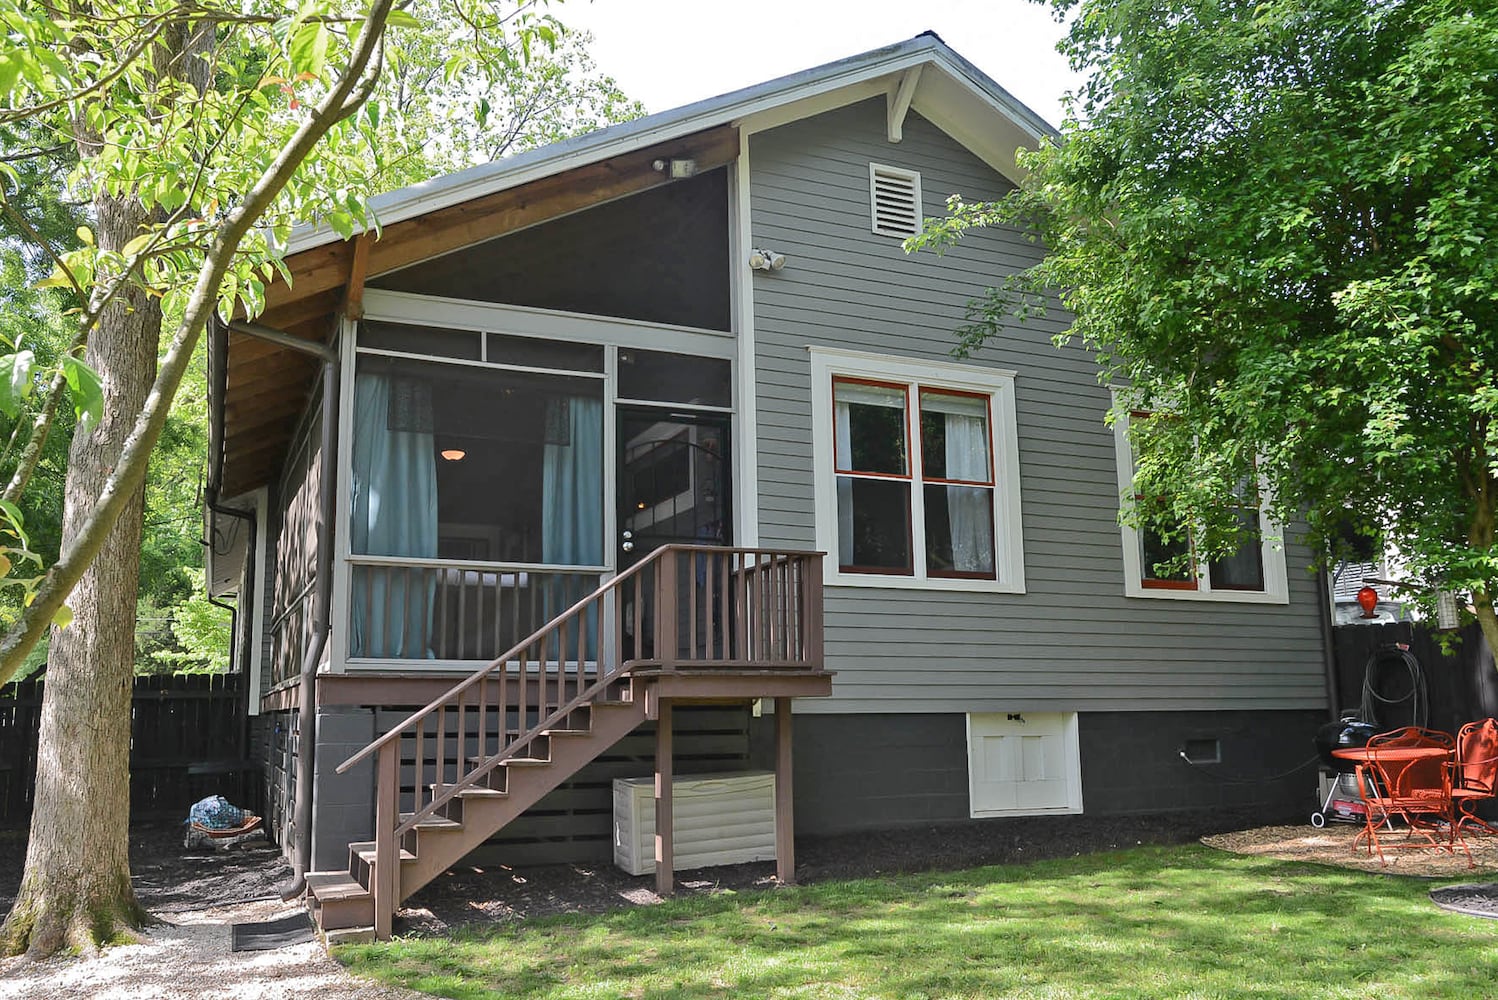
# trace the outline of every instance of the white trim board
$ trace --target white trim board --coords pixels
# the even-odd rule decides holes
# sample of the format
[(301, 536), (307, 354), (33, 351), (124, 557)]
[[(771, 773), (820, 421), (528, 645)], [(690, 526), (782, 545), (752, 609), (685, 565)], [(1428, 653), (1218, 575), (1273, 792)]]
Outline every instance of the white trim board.
[(365, 319), (414, 325), (478, 331), (551, 340), (581, 342), (734, 359), (738, 350), (733, 331), (721, 331), (559, 311), (393, 291), (370, 289), (365, 292)]

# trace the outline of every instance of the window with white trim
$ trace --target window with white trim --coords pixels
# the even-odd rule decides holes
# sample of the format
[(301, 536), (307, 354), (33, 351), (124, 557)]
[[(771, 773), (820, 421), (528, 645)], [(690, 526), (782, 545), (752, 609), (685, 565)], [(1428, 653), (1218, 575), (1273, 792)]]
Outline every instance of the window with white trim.
[(1023, 574), (1012, 372), (812, 348), (818, 547), (828, 552), (828, 578), (844, 585), (902, 586), (1023, 592)]
[[(1214, 559), (1198, 559), (1195, 553), (1195, 531), (1188, 525), (1173, 533), (1125, 524), (1121, 526), (1127, 597), (1288, 604), (1288, 589), (1284, 549), (1277, 541), (1278, 527), (1265, 514), (1263, 498), (1254, 484), (1244, 484), (1238, 518), (1253, 534), (1232, 555)], [(1130, 422), (1153, 418), (1149, 412), (1135, 411), (1120, 415), (1114, 425), (1116, 451), (1121, 495), (1135, 504), (1150, 503), (1152, 498), (1136, 492), (1134, 479), (1139, 457), (1129, 434)]]

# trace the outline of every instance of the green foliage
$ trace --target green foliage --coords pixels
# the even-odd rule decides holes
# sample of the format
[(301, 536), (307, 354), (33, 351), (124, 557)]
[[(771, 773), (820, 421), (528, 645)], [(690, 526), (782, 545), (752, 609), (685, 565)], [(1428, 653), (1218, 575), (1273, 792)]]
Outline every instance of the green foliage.
[[(563, 42), (564, 32), (542, 7), (524, 0), (416, 0), (392, 15), (389, 0), (95, 0), (66, 17), (30, 0), (0, 0), (7, 45), (0, 53), (0, 213), (8, 224), (0, 245), (16, 246), (24, 270), (45, 269), (26, 294), (45, 296), (51, 316), (64, 315), (66, 334), (46, 357), (37, 344), (12, 337), (0, 350), (0, 415), (10, 423), (15, 476), (4, 495), (28, 511), (47, 492), (36, 457), (58, 442), (50, 430), (61, 397), (85, 433), (103, 416), (100, 380), (82, 361), (82, 348), (122, 289), (135, 288), (159, 299), (163, 315), (175, 326), (152, 397), (141, 414), (120, 414), (137, 429), (74, 547), (92, 552), (144, 468), (143, 453), (163, 435), (164, 413), (209, 312), (255, 316), (264, 305), (266, 283), (286, 277), (280, 261), (294, 224), (325, 225), (342, 234), (377, 226), (366, 197), (382, 187), (427, 177), (425, 149), (475, 149), (502, 88), (524, 79), (532, 63)], [(65, 574), (6, 578), (35, 600), (3, 640), (6, 677), (87, 562), (59, 555)], [(447, 65), (443, 85), (402, 107), (363, 108), (387, 64), (399, 66), (407, 48)], [(183, 566), (198, 562), (178, 542), (147, 536), (145, 561), (162, 569), (145, 577), (154, 598), (169, 604)], [(179, 460), (156, 482), (156, 503), (180, 507), (196, 479)], [(535, 122), (519, 133), (565, 128), (566, 111), (536, 107)], [(164, 432), (167, 453), (201, 447), (201, 431)], [(604, 93), (597, 105), (614, 114), (616, 91), (589, 77), (572, 94)], [(147, 221), (123, 236), (104, 214), (112, 206)], [(478, 123), (466, 139), (432, 142), (459, 119)], [(81, 218), (68, 204), (93, 205), (101, 219)]]
[(165, 604), (148, 595), (140, 601), (136, 632), (136, 674), (219, 673), (229, 670), (231, 662), (232, 625), (233, 615), (228, 608), (212, 603), (206, 593), (202, 569), (186, 570), (187, 589), (180, 599), (170, 604)]
[(1074, 317), (1070, 332), (1098, 354), (1105, 380), (1121, 388), (1117, 408), (1173, 412), (1179, 419), (1150, 421), (1136, 492), (1170, 501), (1126, 512), (1135, 522), (1199, 525), (1198, 542), (1211, 555), (1236, 549), (1240, 531), (1230, 501), (1244, 482), (1263, 481), (1282, 524), (1304, 516), (1315, 541), (1329, 551), (1350, 531), (1386, 536), (1422, 584), (1470, 593), (1491, 645), (1498, 647), (1491, 597), (1498, 587), (1493, 515), (1498, 498), (1498, 257), (1485, 247), (1498, 215), (1498, 6), (1456, 0), (1209, 2), (1201, 0), (1056, 1), (1057, 13), (1075, 9), (1064, 51), (1090, 78), (1073, 100), (1062, 141), (1022, 156), (1030, 177), (999, 204), (950, 203), (951, 218), (934, 222), (921, 243), (940, 248), (973, 226), (1022, 225), (1048, 247), (1044, 263), (1001, 284), (974, 306), (962, 343), (970, 351), (1056, 296)]
[(404, 140), (386, 151), (384, 187), (395, 187), (494, 160), (642, 115), (644, 106), (625, 97), (611, 77), (599, 74), (587, 50), (592, 36), (553, 23), (549, 51), (489, 76), (470, 75), (472, 57), (449, 43), (465, 29), (453, 10), (438, 0), (427, 0), (412, 7), (422, 16), (422, 31), (405, 33), (391, 52), (389, 71), (364, 113), (372, 125), (386, 132), (400, 130)]
[(1199, 846), (1109, 852), (1049, 863), (838, 882), (749, 893), (706, 895), (598, 915), (571, 914), (429, 937), (337, 948), (336, 955), (358, 976), (443, 997), (481, 1000), (640, 996), (669, 998), (1081, 998), (1370, 997), (1404, 1000), (1485, 996), (1498, 969), (1498, 924), (1444, 912), (1431, 905), (1426, 881), (1227, 855)]

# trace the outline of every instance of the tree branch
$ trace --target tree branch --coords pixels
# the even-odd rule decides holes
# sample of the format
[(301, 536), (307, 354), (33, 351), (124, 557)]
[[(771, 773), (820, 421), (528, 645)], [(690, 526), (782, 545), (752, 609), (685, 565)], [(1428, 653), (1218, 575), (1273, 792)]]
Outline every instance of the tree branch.
[(359, 107), (351, 102), (357, 94), (368, 95), (381, 66), (377, 58), (393, 0), (374, 0), (344, 75), (324, 97), (263, 172), (240, 205), (230, 212), (209, 250), (172, 341), (146, 401), (95, 506), (68, 548), (46, 573), (29, 606), (0, 643), (0, 684), (11, 678), (44, 633), (82, 575), (99, 552), (122, 511), (145, 475), (150, 455), (163, 430), (171, 404), (202, 331), (215, 307), (219, 289), (242, 239), (268, 209), (308, 155), (336, 123)]

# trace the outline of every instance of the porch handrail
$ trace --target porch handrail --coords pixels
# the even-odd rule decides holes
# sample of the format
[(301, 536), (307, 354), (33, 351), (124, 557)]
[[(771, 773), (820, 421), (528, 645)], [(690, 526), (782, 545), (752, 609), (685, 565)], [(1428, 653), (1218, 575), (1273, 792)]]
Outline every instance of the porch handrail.
[[(759, 557), (820, 559), (824, 553), (812, 550), (793, 550), (671, 543), (659, 547), (629, 568), (611, 578), (502, 654), (479, 669), (337, 766), (335, 772), (341, 774), (394, 742), (433, 713), (456, 703), (466, 691), (488, 678), (495, 670), (504, 668), (524, 651), (541, 642), (573, 620), (590, 606), (671, 553), (729, 554)], [(486, 764), (497, 765), (521, 748), (593, 697), (597, 692), (628, 672), (629, 664), (616, 657), (614, 670), (603, 673), (603, 656), (599, 650), (599, 678), (566, 704), (518, 737)], [(441, 801), (445, 802), (460, 788), (472, 784), (461, 779)], [(466, 776), (476, 779), (491, 770), (491, 766)], [(427, 815), (439, 803), (434, 802), (427, 811), (416, 811)], [(414, 818), (402, 827), (414, 825)]]
[(495, 670), (503, 667), (519, 654), (542, 640), (589, 605), (660, 559), (673, 546), (663, 545), (625, 571), (604, 582), (592, 593), (586, 596), (503, 653), (409, 716), (398, 725), (357, 752), (334, 769), (339, 775), (376, 753), (387, 744), (397, 740), (406, 730), (423, 721), (432, 713), (452, 703), (471, 687), (487, 678)]

